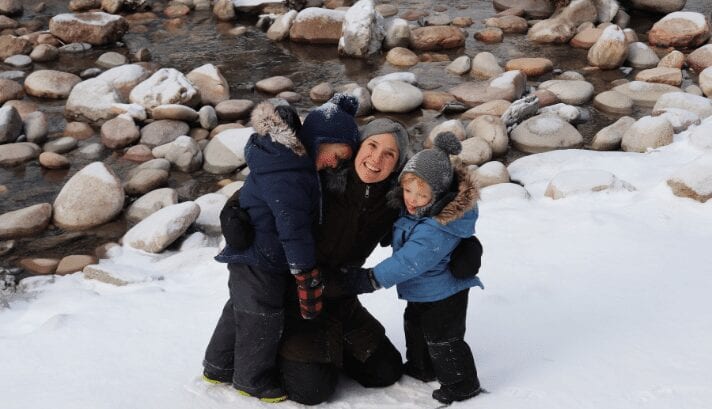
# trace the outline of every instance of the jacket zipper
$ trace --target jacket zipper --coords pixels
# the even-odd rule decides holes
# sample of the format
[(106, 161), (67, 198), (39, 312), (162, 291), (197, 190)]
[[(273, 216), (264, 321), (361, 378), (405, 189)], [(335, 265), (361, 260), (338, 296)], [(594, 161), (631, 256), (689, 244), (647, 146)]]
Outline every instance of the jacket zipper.
[(367, 185), (366, 187), (365, 194), (365, 198), (367, 199), (369, 198), (370, 186), (371, 185)]

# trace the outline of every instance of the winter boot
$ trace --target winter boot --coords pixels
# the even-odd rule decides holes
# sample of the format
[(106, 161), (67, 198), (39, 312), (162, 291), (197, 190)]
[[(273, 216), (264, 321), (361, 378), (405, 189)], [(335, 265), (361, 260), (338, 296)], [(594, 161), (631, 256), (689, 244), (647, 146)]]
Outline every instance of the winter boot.
[(204, 370), (202, 378), (205, 382), (213, 384), (228, 384), (232, 383), (232, 382), (231, 378), (225, 378), (212, 374), (211, 374)]
[(433, 392), (432, 397), (442, 403), (448, 404), (454, 401), (462, 401), (478, 395), (481, 390), (473, 357), (470, 348), (462, 338), (440, 342), (427, 343), (438, 380), (441, 384), (441, 388)]
[(479, 395), (482, 390), (479, 386), (473, 390), (471, 385), (467, 384), (468, 385), (451, 385), (443, 386), (432, 393), (432, 398), (444, 404), (449, 404), (455, 401), (463, 401)]
[(287, 395), (282, 387), (273, 387), (275, 388), (270, 388), (255, 394), (251, 394), (242, 390), (237, 389), (237, 391), (240, 395), (250, 397), (256, 397), (261, 401), (267, 403), (278, 403), (283, 401), (287, 399)]

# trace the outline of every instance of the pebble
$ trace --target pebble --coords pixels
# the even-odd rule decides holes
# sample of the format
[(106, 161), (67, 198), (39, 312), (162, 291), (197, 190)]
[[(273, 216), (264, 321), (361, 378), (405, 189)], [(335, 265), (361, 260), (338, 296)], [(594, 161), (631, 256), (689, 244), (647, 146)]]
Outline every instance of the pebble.
[(32, 64), (32, 58), (26, 55), (14, 55), (9, 57), (5, 58), (4, 63), (13, 67), (20, 68), (27, 67)]
[(96, 64), (100, 67), (107, 68), (111, 68), (126, 64), (128, 60), (125, 56), (116, 52), (105, 52), (97, 59)]
[(48, 142), (43, 145), (43, 150), (46, 152), (52, 152), (60, 154), (69, 152), (77, 147), (78, 141), (72, 137), (64, 136)]
[(44, 152), (39, 155), (39, 161), (40, 165), (46, 168), (51, 169), (64, 169), (70, 167), (70, 162), (66, 157), (56, 153), (52, 152)]

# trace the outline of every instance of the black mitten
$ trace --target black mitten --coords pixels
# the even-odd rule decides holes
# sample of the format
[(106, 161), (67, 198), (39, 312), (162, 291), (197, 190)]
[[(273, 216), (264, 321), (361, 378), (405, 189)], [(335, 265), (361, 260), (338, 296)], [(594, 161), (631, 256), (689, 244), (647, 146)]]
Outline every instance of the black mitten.
[(380, 288), (381, 288), (374, 275), (372, 269), (367, 269), (359, 267), (340, 267), (341, 278), (345, 292), (356, 295), (357, 294), (370, 293)]
[(460, 279), (471, 278), (476, 276), (481, 266), (481, 259), (483, 252), (483, 248), (480, 242), (476, 236), (472, 236), (461, 240), (457, 247), (453, 251), (449, 264), (450, 270), (453, 276)]
[(240, 191), (238, 190), (232, 195), (223, 208), (220, 214), (220, 219), (222, 232), (227, 244), (231, 247), (237, 250), (243, 250), (250, 247), (254, 239), (254, 229), (249, 215), (245, 210), (240, 207), (239, 198)]

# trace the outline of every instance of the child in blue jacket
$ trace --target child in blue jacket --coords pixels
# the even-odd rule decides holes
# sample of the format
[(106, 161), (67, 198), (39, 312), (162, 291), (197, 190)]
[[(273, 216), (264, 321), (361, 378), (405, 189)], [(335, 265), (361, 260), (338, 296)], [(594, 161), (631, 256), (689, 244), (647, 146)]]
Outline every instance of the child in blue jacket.
[(393, 196), (403, 210), (393, 227), (392, 256), (370, 269), (351, 269), (345, 272), (352, 290), (363, 293), (396, 285), (399, 298), (408, 301), (404, 316), (407, 361), (405, 365), (405, 373), (426, 382), (437, 379), (442, 386), (431, 394), (434, 399), (447, 404), (468, 399), (479, 394), (481, 390), (472, 353), (464, 339), (469, 288), (483, 285), (476, 276), (462, 279), (454, 277), (448, 266), (452, 252), (461, 240), (474, 234), (477, 211), (478, 190), (463, 164), (452, 165), (448, 155), (461, 152), (461, 143), (452, 133), (447, 132), (436, 135), (433, 149), (426, 149), (416, 154), (408, 161), (399, 177), (400, 187)]

